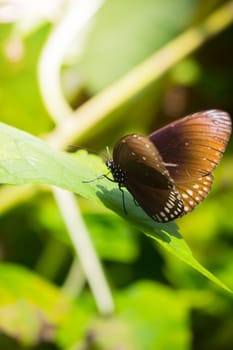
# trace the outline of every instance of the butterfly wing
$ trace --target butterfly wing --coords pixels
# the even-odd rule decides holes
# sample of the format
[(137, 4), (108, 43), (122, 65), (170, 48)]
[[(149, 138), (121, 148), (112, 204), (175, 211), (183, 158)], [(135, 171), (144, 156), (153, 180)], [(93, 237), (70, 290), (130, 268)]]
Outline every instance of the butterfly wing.
[(171, 187), (173, 183), (168, 171), (163, 163), (158, 151), (151, 141), (148, 138), (138, 134), (131, 134), (123, 137), (115, 146), (113, 152), (113, 159), (114, 163), (118, 165), (121, 170), (126, 173), (128, 179), (134, 179), (139, 182), (146, 185), (157, 188), (166, 188)]
[(213, 175), (211, 172), (209, 175), (203, 176), (200, 177), (191, 181), (183, 183), (179, 183), (176, 187), (180, 194), (183, 200), (184, 208), (184, 210), (181, 216), (182, 216), (193, 210), (199, 203), (203, 201), (208, 194), (212, 186), (213, 180)]
[(137, 134), (132, 134), (124, 137), (115, 145), (113, 153), (113, 161), (124, 173), (126, 178), (124, 185), (133, 196), (138, 203), (150, 217), (160, 222), (166, 222), (172, 220), (182, 215), (183, 210), (183, 202), (179, 194), (176, 190), (168, 172), (156, 148), (148, 138)]
[(217, 110), (210, 110), (203, 112), (199, 112), (179, 120), (166, 126), (151, 134), (149, 138), (156, 146), (168, 170), (171, 177), (174, 181), (176, 188), (181, 195), (184, 203), (184, 214), (190, 211), (205, 198), (211, 188), (213, 180), (212, 172), (218, 164), (222, 156), (225, 149), (231, 133), (231, 120), (229, 115), (225, 112)]
[(124, 181), (123, 185), (128, 189), (139, 204), (149, 216), (160, 222), (166, 222), (184, 215), (195, 208), (206, 196), (209, 192), (213, 181), (213, 176), (212, 172), (218, 164), (225, 149), (231, 133), (231, 120), (229, 115), (223, 111), (215, 110), (210, 110), (193, 114), (168, 125), (151, 134), (148, 138), (135, 134), (125, 136), (118, 142), (114, 148), (113, 157), (114, 164), (124, 173)]
[(225, 149), (231, 133), (231, 120), (229, 115), (225, 112), (217, 110), (210, 110), (203, 112), (199, 112), (183, 118), (160, 129), (151, 134), (149, 138), (158, 150), (172, 177), (176, 184), (181, 183), (188, 182), (201, 176), (204, 176), (212, 172), (219, 162)]
[(137, 202), (150, 217), (159, 222), (166, 222), (171, 221), (183, 215), (184, 211), (184, 207), (183, 202), (180, 195), (177, 191), (174, 186), (168, 189), (154, 188), (151, 187), (136, 181), (133, 179), (129, 179), (126, 184), (126, 187), (133, 196)]

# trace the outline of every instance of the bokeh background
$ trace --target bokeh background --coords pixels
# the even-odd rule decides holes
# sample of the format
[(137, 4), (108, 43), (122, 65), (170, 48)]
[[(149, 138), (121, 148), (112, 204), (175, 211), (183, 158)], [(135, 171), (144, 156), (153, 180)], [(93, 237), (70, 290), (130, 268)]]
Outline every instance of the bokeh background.
[[(111, 149), (119, 138), (130, 131), (148, 134), (157, 128), (178, 118), (197, 111), (215, 108), (222, 109), (233, 115), (233, 29), (231, 23), (233, 19), (233, 2), (216, 0), (120, 0), (90, 1), (49, 0), (45, 2), (15, 0), (0, 2), (0, 121), (51, 141), (57, 146), (71, 150), (71, 144), (103, 154), (107, 145)], [(232, 296), (171, 255), (108, 209), (76, 196), (87, 229), (101, 261), (115, 305), (115, 312), (108, 317), (98, 309), (77, 257), (67, 229), (50, 188), (39, 186), (22, 187), (1, 186), (0, 194), (0, 349), (9, 350), (31, 349), (35, 350), (122, 349), (229, 350), (233, 348), (233, 303)], [(220, 165), (215, 172), (215, 184), (207, 199), (190, 214), (177, 222), (185, 239), (200, 262), (233, 289), (233, 162), (231, 141)], [(109, 90), (113, 84), (166, 45), (170, 48), (166, 60), (167, 68), (158, 60), (151, 72), (151, 82), (145, 83), (140, 77), (134, 91), (121, 81), (120, 90), (124, 87), (124, 101), (118, 99), (118, 94), (106, 94), (99, 105), (94, 97)], [(192, 27), (197, 31), (188, 35), (189, 41), (181, 40), (179, 45), (172, 46), (172, 41), (189, 32)], [(64, 138), (63, 127), (74, 118), (73, 133)], [(195, 48), (195, 32), (203, 39)], [(86, 119), (80, 112), (83, 107), (88, 105)], [(209, 27), (202, 26), (211, 18)]]

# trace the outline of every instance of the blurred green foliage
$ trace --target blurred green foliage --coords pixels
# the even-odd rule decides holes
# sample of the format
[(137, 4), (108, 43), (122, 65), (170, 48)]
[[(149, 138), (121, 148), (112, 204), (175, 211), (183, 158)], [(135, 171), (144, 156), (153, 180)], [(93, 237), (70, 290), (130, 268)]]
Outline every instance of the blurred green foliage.
[[(9, 27), (5, 28), (1, 28), (2, 33), (0, 43), (1, 50), (0, 53), (0, 75), (1, 79), (0, 92), (1, 114), (1, 121), (11, 124), (35, 134), (45, 133), (51, 128), (52, 123), (41, 99), (40, 93), (37, 80), (37, 67), (39, 55), (43, 44), (49, 29), (45, 27), (33, 33), (29, 36), (25, 38), (20, 37)], [(17, 117), (15, 113), (17, 110)]]
[[(116, 0), (106, 2), (101, 11), (97, 14), (82, 55), (79, 63), (83, 73), (85, 83), (92, 92), (96, 92), (107, 86), (121, 76), (129, 71), (132, 67), (141, 62), (161, 47), (176, 35), (186, 28), (190, 21), (195, 10), (196, 1), (177, 0), (176, 2), (168, 1), (162, 2), (159, 0), (147, 0), (146, 7), (144, 2), (140, 0)], [(183, 15), (179, 17), (174, 15), (178, 8)]]
[[(194, 350), (210, 350), (232, 349), (233, 300), (231, 296), (165, 250), (117, 215), (98, 205), (102, 200), (98, 197), (94, 203), (85, 199), (79, 200), (84, 219), (103, 265), (114, 296), (116, 311), (112, 317), (102, 318), (98, 313), (88, 286), (84, 285), (75, 297), (64, 290), (74, 257), (73, 247), (61, 216), (49, 191), (42, 188), (31, 190), (31, 197), (27, 194), (13, 195), (2, 185), (0, 207), (0, 349), (9, 350), (42, 350), (114, 349), (118, 347), (123, 349)], [(120, 77), (172, 39), (206, 16), (225, 1), (180, 1), (107, 0), (94, 18), (86, 36), (81, 54), (63, 67), (61, 79), (76, 92), (69, 97), (69, 86), (65, 93), (76, 107), (94, 93), (98, 92)], [(93, 128), (82, 142), (90, 148), (99, 151), (107, 145), (112, 146), (123, 133), (133, 131), (148, 133), (174, 119), (195, 111), (211, 108), (225, 109), (233, 116), (232, 85), (233, 68), (232, 61), (233, 48), (232, 27), (214, 37), (191, 56), (181, 61), (162, 77), (113, 114), (103, 123)], [(45, 108), (40, 94), (37, 73), (40, 55), (54, 25), (43, 18), (42, 25), (24, 33), (18, 23), (0, 24), (0, 120), (35, 135), (45, 134), (52, 130), (54, 123)], [(221, 163), (215, 174), (214, 187), (207, 199), (193, 212), (177, 222), (184, 237), (193, 251), (195, 258), (233, 289), (232, 277), (233, 273), (233, 222), (232, 218), (233, 198), (233, 163), (231, 142)], [(27, 142), (9, 135), (5, 130), (1, 135), (1, 155), (6, 157), (0, 175), (3, 182), (22, 184), (28, 182), (51, 183), (79, 193), (93, 200), (96, 186), (102, 185), (94, 183), (80, 185), (81, 181), (91, 179), (105, 172), (105, 167), (97, 157), (80, 152), (72, 157), (47, 149), (45, 145), (32, 138)], [(118, 213), (122, 211), (121, 196), (115, 192), (106, 196), (106, 203)], [(10, 163), (6, 163), (10, 149), (12, 159), (19, 161), (14, 174)], [(74, 68), (82, 85), (73, 86), (73, 78), (70, 73)], [(35, 151), (40, 153), (31, 181)], [(138, 223), (142, 218), (139, 208), (134, 208)], [(112, 183), (105, 183), (109, 190), (113, 189)], [(21, 163), (20, 154), (25, 156), (25, 163)], [(19, 170), (20, 165), (22, 177), (17, 177)], [(78, 163), (79, 173), (74, 167)]]

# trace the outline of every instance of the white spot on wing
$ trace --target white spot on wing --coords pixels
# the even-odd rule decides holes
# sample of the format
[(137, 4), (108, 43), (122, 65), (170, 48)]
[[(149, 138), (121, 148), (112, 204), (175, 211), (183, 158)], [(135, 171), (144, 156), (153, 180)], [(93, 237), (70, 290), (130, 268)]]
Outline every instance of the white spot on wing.
[(193, 191), (189, 189), (186, 191), (191, 197), (193, 195)]

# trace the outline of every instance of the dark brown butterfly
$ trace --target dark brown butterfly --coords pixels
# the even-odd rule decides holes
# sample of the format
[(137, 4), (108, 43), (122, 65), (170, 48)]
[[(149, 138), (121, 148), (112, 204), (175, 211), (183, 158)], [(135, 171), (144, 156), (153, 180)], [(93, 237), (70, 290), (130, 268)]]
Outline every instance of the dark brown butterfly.
[[(196, 113), (171, 123), (146, 137), (138, 134), (132, 134), (122, 137), (115, 146), (113, 152), (113, 159), (105, 162), (113, 176), (113, 181), (117, 182), (122, 192), (122, 187), (126, 187), (136, 201), (150, 217), (159, 222), (167, 222), (183, 216), (192, 210), (204, 199), (211, 189), (213, 178), (212, 172), (219, 163), (225, 149), (231, 133), (231, 119), (227, 113), (219, 110), (210, 110)], [(123, 203), (125, 210), (124, 196)]]

